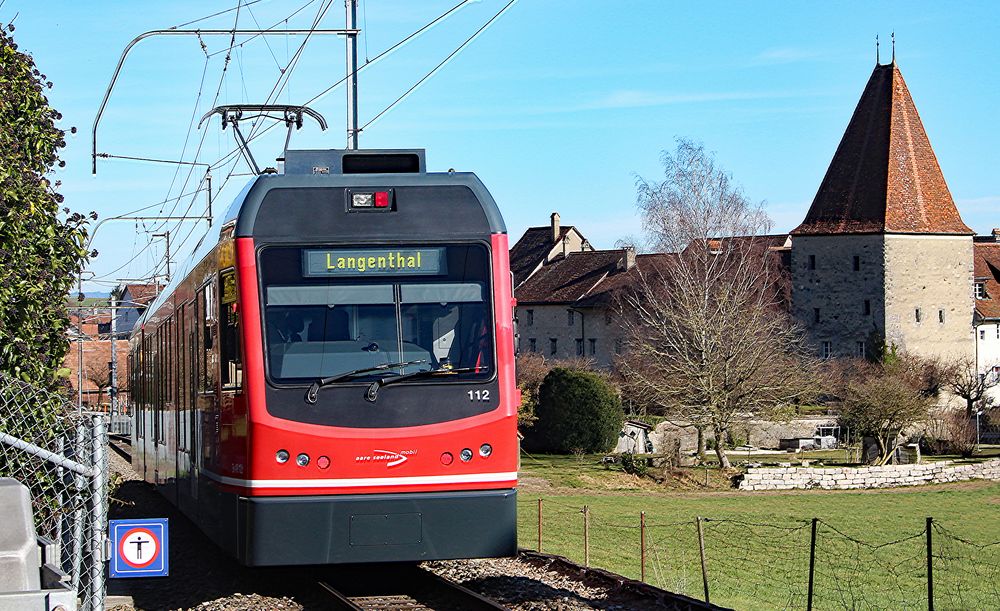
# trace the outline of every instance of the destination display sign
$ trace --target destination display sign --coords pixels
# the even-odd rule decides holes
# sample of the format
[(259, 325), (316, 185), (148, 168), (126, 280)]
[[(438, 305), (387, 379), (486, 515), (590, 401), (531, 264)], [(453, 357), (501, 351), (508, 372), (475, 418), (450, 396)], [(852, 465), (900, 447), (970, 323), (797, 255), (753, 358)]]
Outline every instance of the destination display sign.
[(429, 248), (383, 248), (303, 250), (303, 274), (307, 277), (346, 276), (430, 275), (447, 274), (447, 264), (444, 247), (433, 247)]

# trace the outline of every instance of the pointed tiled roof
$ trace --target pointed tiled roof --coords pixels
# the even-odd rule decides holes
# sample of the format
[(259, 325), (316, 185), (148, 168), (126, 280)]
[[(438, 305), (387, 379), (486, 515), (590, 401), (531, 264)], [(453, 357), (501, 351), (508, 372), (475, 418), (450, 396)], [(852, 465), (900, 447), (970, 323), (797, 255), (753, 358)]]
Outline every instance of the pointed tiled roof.
[(975, 302), (975, 309), (977, 316), (981, 319), (995, 320), (1000, 319), (1000, 242), (974, 242), (974, 269), (975, 281), (983, 283), (983, 298), (977, 298)]
[(954, 203), (913, 101), (897, 65), (893, 62), (874, 69), (804, 222), (791, 233), (798, 235), (861, 233), (915, 233), (972, 235), (972, 230), (964, 224)]

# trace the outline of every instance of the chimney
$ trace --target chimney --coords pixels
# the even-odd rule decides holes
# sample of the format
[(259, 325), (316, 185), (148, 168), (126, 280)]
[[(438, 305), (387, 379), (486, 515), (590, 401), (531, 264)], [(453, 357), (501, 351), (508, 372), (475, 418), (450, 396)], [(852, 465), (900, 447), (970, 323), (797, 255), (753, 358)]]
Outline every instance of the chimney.
[(551, 236), (553, 244), (557, 243), (559, 239), (560, 235), (560, 216), (558, 212), (553, 212), (551, 215), (551, 230), (552, 234)]
[(620, 261), (619, 267), (625, 271), (631, 270), (635, 266), (636, 260), (636, 251), (634, 246), (628, 246), (623, 249), (623, 257)]

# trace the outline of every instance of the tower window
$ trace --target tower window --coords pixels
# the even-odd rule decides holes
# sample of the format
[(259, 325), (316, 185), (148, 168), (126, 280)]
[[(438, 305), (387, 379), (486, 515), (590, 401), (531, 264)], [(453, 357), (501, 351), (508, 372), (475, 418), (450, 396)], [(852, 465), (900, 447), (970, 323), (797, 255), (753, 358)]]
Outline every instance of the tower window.
[(823, 341), (821, 347), (821, 354), (823, 359), (830, 359), (833, 353), (831, 341)]
[(808, 260), (808, 269), (813, 270), (817, 269), (816, 268), (816, 256), (814, 255), (809, 255)]
[(863, 305), (863, 311), (864, 315), (870, 315), (871, 313), (871, 301), (867, 299), (865, 299)]
[(920, 308), (918, 307), (919, 308), (915, 308), (915, 321), (916, 323), (920, 323), (922, 318), (922, 313)]
[(861, 267), (861, 263), (860, 256), (853, 256), (853, 271), (860, 271)]
[(819, 308), (815, 308), (813, 309), (814, 319), (814, 323), (819, 323), (821, 320), (820, 310)]
[(944, 322), (945, 324), (945, 310), (943, 309), (939, 309), (938, 311), (938, 315), (939, 323), (943, 324)]

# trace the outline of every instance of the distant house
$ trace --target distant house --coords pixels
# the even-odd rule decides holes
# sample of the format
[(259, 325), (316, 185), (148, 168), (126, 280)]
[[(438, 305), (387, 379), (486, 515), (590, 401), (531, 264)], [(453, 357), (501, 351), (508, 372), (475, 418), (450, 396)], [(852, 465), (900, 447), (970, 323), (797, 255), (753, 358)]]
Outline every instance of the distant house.
[[(994, 229), (991, 236), (975, 236), (974, 241), (974, 288), (975, 306), (974, 321), (977, 368), (981, 376), (1000, 376), (1000, 229)], [(1000, 387), (995, 387), (990, 391), (995, 401), (1000, 401)]]
[(545, 264), (574, 252), (584, 252), (593, 250), (586, 238), (573, 226), (561, 226), (559, 212), (553, 212), (550, 216), (550, 226), (529, 227), (510, 251), (510, 265), (515, 287), (521, 284)]
[(120, 337), (126, 336), (130, 333), (138, 319), (149, 305), (156, 297), (163, 286), (158, 284), (128, 284), (123, 286), (116, 302), (119, 309), (115, 310), (116, 322), (116, 334)]

